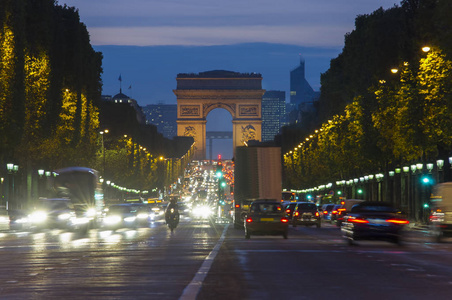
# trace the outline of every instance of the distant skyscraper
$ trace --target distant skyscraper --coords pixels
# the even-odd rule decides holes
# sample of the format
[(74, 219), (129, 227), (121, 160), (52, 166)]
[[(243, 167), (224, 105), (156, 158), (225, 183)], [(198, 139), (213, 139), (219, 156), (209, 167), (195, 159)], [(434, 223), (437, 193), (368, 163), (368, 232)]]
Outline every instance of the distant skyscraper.
[(312, 103), (318, 99), (319, 93), (314, 91), (313, 89), (307, 81), (305, 77), (305, 61), (301, 58), (300, 64), (297, 68), (293, 69), (290, 73), (290, 103), (298, 105), (298, 109), (304, 111), (308, 111), (312, 110)]
[(177, 135), (177, 104), (154, 104), (152, 105), (148, 105), (143, 108), (143, 111), (146, 117), (148, 123), (156, 126), (158, 131), (166, 138), (171, 139)]
[(279, 133), (282, 126), (286, 125), (286, 114), (285, 91), (266, 91), (262, 98), (262, 141), (273, 141), (275, 136)]

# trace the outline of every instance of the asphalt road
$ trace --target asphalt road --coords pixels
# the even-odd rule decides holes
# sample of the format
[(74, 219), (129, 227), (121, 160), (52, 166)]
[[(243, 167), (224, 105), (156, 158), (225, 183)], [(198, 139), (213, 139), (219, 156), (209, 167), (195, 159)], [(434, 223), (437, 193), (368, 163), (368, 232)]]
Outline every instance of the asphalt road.
[(449, 299), (452, 292), (452, 238), (440, 244), (431, 243), (422, 231), (408, 231), (403, 247), (384, 242), (372, 241), (360, 242), (355, 246), (348, 246), (341, 238), (337, 227), (327, 224), (318, 229), (302, 227), (290, 228), (289, 239), (285, 240), (279, 236), (252, 236), (250, 240), (245, 240), (243, 231), (223, 224), (213, 224), (184, 219), (173, 235), (162, 222), (157, 222), (146, 228), (111, 231), (98, 229), (92, 230), (85, 236), (59, 230), (48, 230), (38, 233), (15, 231), (0, 232), (0, 299), (332, 299)]

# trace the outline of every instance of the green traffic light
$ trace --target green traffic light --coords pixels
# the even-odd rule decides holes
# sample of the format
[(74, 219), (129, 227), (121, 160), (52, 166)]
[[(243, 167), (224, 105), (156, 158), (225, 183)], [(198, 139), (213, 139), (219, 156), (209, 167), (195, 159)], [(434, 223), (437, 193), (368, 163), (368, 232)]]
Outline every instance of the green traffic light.
[(218, 171), (216, 174), (217, 177), (220, 178), (221, 178), (223, 174), (222, 173), (221, 171)]
[(226, 185), (225, 181), (224, 183), (223, 181), (221, 184), (222, 187), (225, 187)]
[(431, 177), (425, 176), (423, 177), (422, 178), (422, 183), (425, 184), (430, 184), (432, 182), (430, 178)]
[(357, 190), (358, 194), (362, 194), (363, 192), (363, 190), (361, 189), (359, 189)]

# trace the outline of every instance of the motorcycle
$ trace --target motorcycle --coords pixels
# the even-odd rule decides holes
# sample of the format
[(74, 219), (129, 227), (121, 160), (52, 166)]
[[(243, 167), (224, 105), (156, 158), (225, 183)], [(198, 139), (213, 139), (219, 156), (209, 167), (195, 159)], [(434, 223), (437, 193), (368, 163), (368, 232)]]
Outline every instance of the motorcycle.
[(178, 226), (179, 220), (179, 213), (173, 208), (171, 208), (167, 214), (166, 222), (171, 231), (172, 233), (177, 226)]

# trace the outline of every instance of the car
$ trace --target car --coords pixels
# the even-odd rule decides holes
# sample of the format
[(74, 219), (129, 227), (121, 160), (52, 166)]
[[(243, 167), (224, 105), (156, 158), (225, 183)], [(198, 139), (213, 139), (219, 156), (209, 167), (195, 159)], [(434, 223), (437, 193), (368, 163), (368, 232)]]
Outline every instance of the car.
[(340, 207), (336, 210), (338, 211), (336, 219), (336, 224), (339, 228), (340, 227), (344, 219), (344, 218), (354, 205), (364, 202), (366, 200), (358, 199), (346, 199), (341, 201), (341, 207)]
[(344, 218), (341, 227), (342, 236), (351, 244), (358, 240), (384, 240), (399, 244), (401, 243), (401, 237), (404, 227), (409, 224), (409, 222), (404, 214), (403, 214), (390, 203), (382, 202), (375, 202), (365, 201), (358, 204), (355, 204)]
[(40, 198), (37, 203), (35, 208), (28, 216), (29, 221), (32, 228), (37, 229), (72, 229), (72, 223), (76, 216), (74, 208), (71, 201), (67, 198)]
[(135, 203), (130, 205), (136, 208), (136, 216), (137, 218), (136, 222), (138, 227), (148, 227), (151, 223), (155, 221), (156, 215), (154, 211), (152, 210), (152, 206), (146, 203)]
[(317, 207), (316, 203), (306, 202), (298, 202), (294, 210), (292, 221), (293, 228), (298, 225), (302, 225), (309, 226), (316, 225), (317, 228), (321, 227), (321, 221), (320, 214)]
[(286, 240), (288, 237), (288, 225), (289, 221), (283, 208), (280, 201), (276, 200), (256, 200), (251, 203), (249, 210), (244, 219), (245, 238), (249, 239), (251, 235), (282, 235)]
[(103, 220), (103, 227), (110, 229), (129, 228), (134, 228), (138, 227), (138, 219), (137, 214), (138, 210), (138, 206), (131, 204), (126, 203), (122, 204), (114, 204), (109, 206)]
[(294, 210), (296, 206), (297, 202), (291, 202), (293, 203), (286, 204), (284, 208), (284, 210), (286, 214), (286, 215), (290, 222), (292, 219)]
[(336, 223), (338, 215), (339, 215), (339, 209), (340, 209), (342, 205), (340, 204), (335, 204), (332, 209), (330, 217), (330, 222), (333, 223), (331, 224)]
[(331, 217), (333, 209), (335, 205), (336, 204), (326, 204), (322, 206), (323, 218), (324, 220), (331, 221)]

